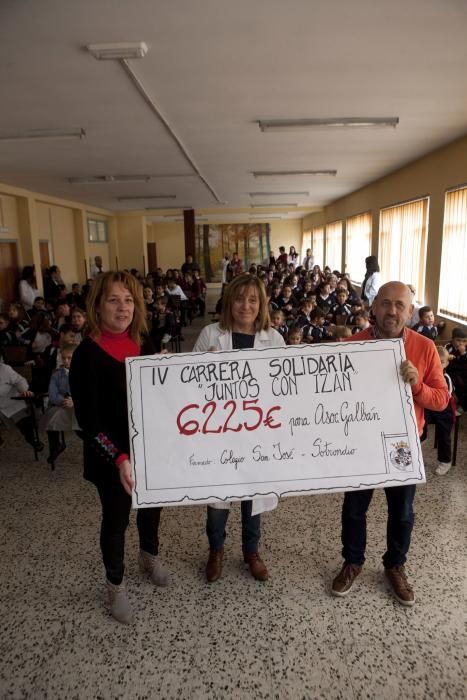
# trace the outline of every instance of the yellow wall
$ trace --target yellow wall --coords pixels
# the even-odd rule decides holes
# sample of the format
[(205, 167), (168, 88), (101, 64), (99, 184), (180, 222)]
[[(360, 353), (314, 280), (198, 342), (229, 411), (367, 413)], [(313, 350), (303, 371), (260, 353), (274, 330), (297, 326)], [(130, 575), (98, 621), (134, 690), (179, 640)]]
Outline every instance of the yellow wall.
[(15, 198), (10, 196), (0, 195), (0, 228), (8, 228), (8, 231), (0, 232), (0, 240), (19, 240), (19, 228), (17, 206)]
[(49, 241), (49, 249), (51, 264), (56, 264), (60, 268), (63, 281), (68, 286), (79, 280), (78, 267), (78, 259), (76, 247), (76, 240), (73, 210), (68, 208), (52, 206), (38, 201), (37, 206), (38, 236), (40, 241)]
[(467, 137), (464, 137), (357, 191), (332, 203), (324, 208), (322, 213), (315, 213), (303, 219), (303, 231), (308, 230), (314, 226), (329, 223), (338, 219), (344, 219), (355, 214), (371, 210), (373, 214), (373, 226), (372, 253), (378, 255), (379, 213), (381, 208), (425, 196), (430, 196), (425, 290), (417, 290), (427, 303), (437, 310), (441, 254), (445, 190), (467, 183)]
[(288, 253), (290, 245), (294, 246), (299, 255), (301, 255), (302, 233), (302, 221), (299, 219), (295, 220), (273, 221), (270, 222), (271, 231), (270, 236), (271, 249), (276, 258), (277, 257), (279, 246), (284, 246)]
[(153, 223), (148, 226), (148, 241), (156, 243), (157, 261), (159, 266), (165, 271), (170, 268), (180, 268), (185, 260), (184, 223)]
[(142, 275), (144, 271), (144, 260), (147, 267), (147, 248), (146, 244), (147, 240), (146, 223), (145, 217), (140, 215), (132, 216), (117, 216), (118, 259), (119, 267), (129, 269), (136, 268)]

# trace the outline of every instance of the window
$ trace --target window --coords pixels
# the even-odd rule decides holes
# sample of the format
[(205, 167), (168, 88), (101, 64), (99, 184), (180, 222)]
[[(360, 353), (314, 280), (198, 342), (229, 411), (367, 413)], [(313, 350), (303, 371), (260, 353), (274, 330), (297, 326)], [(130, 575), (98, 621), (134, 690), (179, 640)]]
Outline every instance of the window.
[(313, 228), (312, 233), (312, 249), (314, 257), (314, 263), (322, 268), (323, 268), (324, 264), (324, 226), (320, 226)]
[(424, 198), (401, 205), (391, 207), (381, 210), (380, 215), (379, 251), (379, 260), (383, 282), (397, 280), (412, 285), (416, 288), (417, 298), (422, 298), (424, 293), (424, 284), (426, 253), (428, 210), (429, 198)]
[(357, 284), (361, 284), (365, 270), (365, 266), (364, 261), (371, 253), (372, 217), (371, 211), (366, 213), (357, 215), (351, 217), (346, 220), (346, 249), (345, 272), (350, 274), (351, 280)]
[(333, 270), (337, 270), (341, 271), (342, 263), (342, 220), (326, 225), (326, 265), (330, 267)]
[(465, 263), (467, 259), (467, 187), (446, 193), (443, 230), (440, 280), (438, 309), (440, 313), (465, 322), (467, 321), (467, 295), (462, 281), (465, 274)]
[(98, 220), (89, 218), (87, 219), (88, 229), (88, 241), (94, 243), (106, 243), (108, 240), (108, 233), (107, 222), (104, 220)]

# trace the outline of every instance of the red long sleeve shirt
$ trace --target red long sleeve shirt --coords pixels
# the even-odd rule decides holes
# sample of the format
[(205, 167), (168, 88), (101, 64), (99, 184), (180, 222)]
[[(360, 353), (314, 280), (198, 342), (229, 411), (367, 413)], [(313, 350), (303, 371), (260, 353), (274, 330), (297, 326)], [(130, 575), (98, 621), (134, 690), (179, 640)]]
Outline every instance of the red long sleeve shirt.
[[(436, 411), (444, 410), (449, 402), (449, 394), (438, 354), (434, 342), (407, 328), (404, 331), (403, 340), (407, 359), (417, 368), (419, 375), (419, 382), (412, 387), (415, 412), (419, 434), (423, 431), (424, 421), (424, 408)], [(375, 338), (372, 327), (360, 332), (349, 338), (348, 341), (374, 340)]]

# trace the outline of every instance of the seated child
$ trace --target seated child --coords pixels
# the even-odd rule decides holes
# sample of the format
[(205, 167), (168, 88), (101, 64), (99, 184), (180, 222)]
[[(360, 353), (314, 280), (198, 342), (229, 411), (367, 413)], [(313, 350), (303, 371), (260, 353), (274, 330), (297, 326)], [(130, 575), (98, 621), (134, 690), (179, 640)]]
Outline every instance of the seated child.
[(454, 392), (463, 411), (467, 411), (467, 338), (461, 338), (459, 337), (455, 339), (456, 341), (456, 356), (450, 361), (446, 371), (452, 380), (453, 384)]
[(43, 418), (42, 425), (47, 432), (50, 453), (47, 459), (49, 463), (53, 462), (65, 448), (65, 444), (60, 442), (60, 432), (73, 430), (80, 431), (74, 411), (69, 384), (69, 370), (76, 345), (66, 344), (61, 349), (62, 367), (53, 373), (48, 387), (49, 401), (49, 407)]
[(296, 326), (292, 326), (289, 330), (288, 334), (287, 341), (286, 340), (287, 345), (297, 345), (303, 343), (303, 331), (301, 327)]
[(335, 325), (331, 332), (333, 339), (336, 341), (340, 341), (344, 340), (352, 335), (352, 332), (349, 326), (339, 325)]
[(59, 331), (62, 325), (70, 323), (71, 320), (70, 315), (70, 307), (66, 301), (60, 301), (56, 306), (54, 318), (52, 326), (55, 330)]
[(161, 352), (162, 346), (167, 344), (175, 333), (176, 321), (174, 313), (168, 309), (168, 298), (164, 296), (156, 299), (154, 303), (154, 312), (152, 317), (151, 334), (151, 338), (154, 344), (156, 352)]
[(310, 313), (310, 318), (311, 322), (304, 332), (305, 338), (305, 342), (321, 342), (332, 337), (328, 327), (325, 324), (326, 320), (326, 316), (324, 312), (321, 308), (318, 307)]
[(71, 319), (72, 328), (75, 333), (75, 342), (78, 344), (85, 338), (88, 332), (87, 320), (87, 316), (85, 311), (76, 307), (72, 312)]
[(9, 317), (8, 331), (13, 332), (17, 339), (19, 344), (22, 344), (21, 335), (27, 330), (29, 323), (25, 317), (25, 313), (21, 304), (15, 303), (11, 303), (8, 308), (8, 319)]
[(4, 313), (0, 313), (0, 348), (4, 346), (14, 345), (18, 345), (18, 340), (16, 335), (13, 331), (9, 330), (9, 319), (8, 314)]
[(28, 414), (25, 402), (16, 400), (12, 397), (20, 396), (25, 397), (32, 397), (33, 393), (29, 389), (26, 379), (19, 374), (10, 366), (2, 362), (0, 365), (0, 418), (12, 421), (20, 431), (27, 443), (34, 447), (37, 452), (41, 451), (44, 446), (35, 436), (34, 423), (31, 415)]
[(367, 310), (362, 310), (354, 315), (354, 325), (352, 328), (352, 335), (366, 329), (370, 327), (369, 318), (369, 314)]
[[(458, 327), (453, 329), (451, 339), (445, 346), (448, 352), (451, 357), (450, 359), (454, 359), (465, 352), (464, 346), (467, 341), (467, 331), (462, 328)], [(462, 352), (458, 352), (460, 348)]]
[(330, 311), (332, 324), (345, 325), (352, 314), (351, 306), (347, 303), (348, 297), (348, 291), (344, 288), (338, 287), (336, 290), (336, 303), (332, 305)]
[(435, 424), (437, 432), (437, 439), (438, 465), (434, 472), (438, 475), (446, 475), (451, 467), (452, 452), (451, 449), (451, 432), (455, 421), (456, 409), (454, 401), (452, 397), (452, 383), (450, 377), (446, 372), (449, 362), (449, 354), (445, 347), (439, 347), (437, 348), (444, 374), (448, 387), (450, 398), (448, 405), (443, 411), (434, 411), (425, 409), (425, 424), (422, 436), (422, 442), (426, 437), (427, 430), (426, 428), (427, 424)]
[(333, 301), (331, 294), (331, 287), (329, 282), (322, 282), (319, 288), (319, 292), (316, 298), (317, 305), (326, 315), (330, 313), (330, 311)]
[(53, 372), (63, 366), (62, 350), (67, 345), (75, 345), (76, 340), (75, 333), (71, 324), (64, 323), (60, 328), (59, 337), (46, 347), (44, 351), (36, 360), (36, 364), (33, 370), (34, 384), (33, 388), (35, 392), (47, 392), (50, 380)]
[(309, 326), (311, 322), (310, 315), (313, 309), (312, 303), (310, 299), (305, 299), (301, 304), (298, 317), (296, 323), (300, 328), (304, 328), (305, 326)]
[(439, 334), (445, 326), (445, 322), (440, 322), (439, 324), (435, 324), (435, 317), (432, 309), (428, 306), (424, 306), (419, 309), (419, 323), (414, 326), (413, 330), (423, 335), (429, 339), (435, 341)]
[(286, 342), (289, 330), (285, 322), (283, 310), (277, 309), (270, 312), (271, 326), (281, 334)]

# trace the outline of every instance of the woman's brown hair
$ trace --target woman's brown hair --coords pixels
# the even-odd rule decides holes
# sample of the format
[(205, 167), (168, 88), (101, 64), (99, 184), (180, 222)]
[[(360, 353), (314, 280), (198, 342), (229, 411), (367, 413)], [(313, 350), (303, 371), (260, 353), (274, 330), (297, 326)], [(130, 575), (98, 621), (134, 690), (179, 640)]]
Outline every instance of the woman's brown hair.
[(259, 278), (248, 273), (244, 273), (235, 277), (226, 287), (223, 295), (222, 310), (219, 324), (222, 329), (231, 331), (234, 325), (234, 320), (232, 314), (232, 307), (233, 301), (245, 291), (253, 287), (257, 292), (260, 304), (257, 318), (255, 323), (256, 331), (263, 330), (268, 330), (270, 327), (270, 320), (267, 300), (264, 285)]
[(140, 344), (142, 335), (147, 333), (147, 328), (145, 316), (146, 313), (143, 295), (143, 289), (141, 283), (132, 275), (124, 271), (110, 271), (108, 272), (99, 274), (96, 278), (86, 300), (87, 314), (87, 320), (91, 333), (94, 337), (99, 335), (101, 331), (98, 310), (99, 305), (102, 297), (109, 294), (112, 286), (115, 283), (120, 284), (129, 291), (133, 298), (134, 304), (134, 312), (133, 319), (129, 327), (130, 338)]

